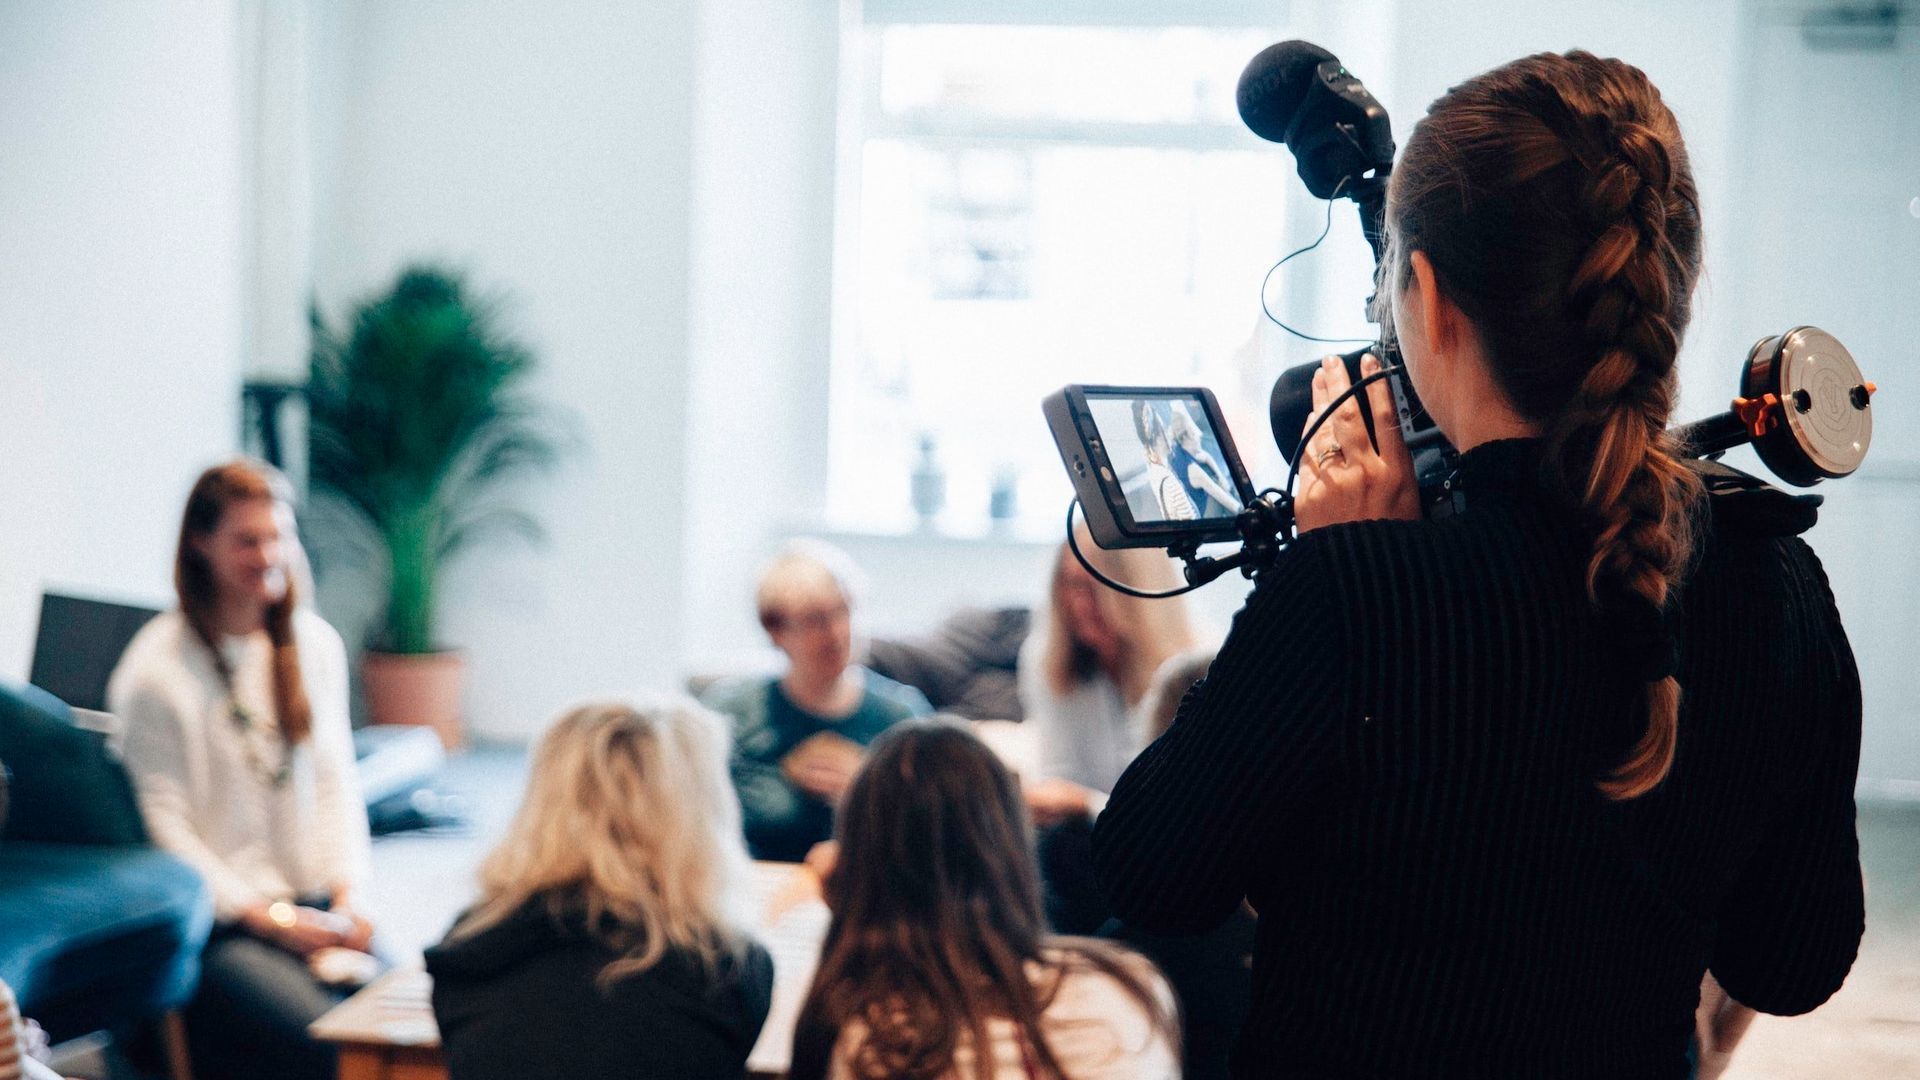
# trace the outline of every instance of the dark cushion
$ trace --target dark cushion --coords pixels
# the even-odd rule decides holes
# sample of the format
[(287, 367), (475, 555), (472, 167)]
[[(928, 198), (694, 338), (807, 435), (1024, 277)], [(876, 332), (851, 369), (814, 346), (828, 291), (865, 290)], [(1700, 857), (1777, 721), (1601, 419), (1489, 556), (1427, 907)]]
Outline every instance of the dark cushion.
[(56, 698), (32, 686), (0, 681), (0, 756), (11, 775), (9, 809), (0, 831), (0, 841), (81, 844), (145, 844), (147, 836), (126, 771), (107, 749), (102, 735), (73, 726), (71, 710)]
[(1018, 699), (1016, 669), (1018, 655), (1029, 630), (1030, 612), (1020, 608), (992, 609), (962, 609), (942, 622), (931, 635), (910, 639), (875, 639), (868, 644), (867, 665), (878, 673), (921, 690), (936, 709), (973, 719), (1021, 720), (1023, 713)]
[(36, 1016), (57, 1038), (124, 1024), (184, 1004), (197, 978), (197, 961), (212, 923), (211, 898), (199, 876), (180, 860), (154, 848), (15, 843), (0, 844), (0, 978), (14, 988), (24, 1014)]

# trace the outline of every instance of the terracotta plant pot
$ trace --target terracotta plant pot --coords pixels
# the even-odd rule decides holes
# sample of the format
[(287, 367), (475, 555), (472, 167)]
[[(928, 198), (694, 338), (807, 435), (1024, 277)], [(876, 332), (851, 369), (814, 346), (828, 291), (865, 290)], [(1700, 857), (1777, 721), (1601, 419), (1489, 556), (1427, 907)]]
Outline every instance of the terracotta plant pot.
[(464, 654), (456, 651), (417, 654), (395, 654), (368, 650), (361, 665), (366, 702), (373, 723), (431, 726), (448, 750), (459, 749), (465, 742), (460, 716), (460, 701), (464, 675)]

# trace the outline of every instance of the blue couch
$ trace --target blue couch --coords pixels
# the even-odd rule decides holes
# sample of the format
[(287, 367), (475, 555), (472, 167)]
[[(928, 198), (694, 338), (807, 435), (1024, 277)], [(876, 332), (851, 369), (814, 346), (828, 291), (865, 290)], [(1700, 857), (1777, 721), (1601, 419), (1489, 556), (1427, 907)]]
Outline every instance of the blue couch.
[(0, 828), (0, 978), (13, 987), (23, 1013), (40, 1021), (56, 1041), (101, 1029), (127, 1031), (188, 1001), (197, 979), (199, 956), (212, 922), (211, 896), (194, 870), (149, 844), (129, 780), (99, 734), (75, 726), (69, 707), (35, 687), (0, 682), (0, 761), (10, 775), (5, 823)]

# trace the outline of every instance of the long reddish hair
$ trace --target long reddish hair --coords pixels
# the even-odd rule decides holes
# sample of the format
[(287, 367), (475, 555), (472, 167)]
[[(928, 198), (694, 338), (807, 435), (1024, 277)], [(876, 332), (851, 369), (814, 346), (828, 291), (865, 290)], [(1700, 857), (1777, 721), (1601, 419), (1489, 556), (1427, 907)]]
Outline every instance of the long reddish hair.
[(1659, 785), (1673, 761), (1680, 687), (1671, 672), (1671, 637), (1660, 628), (1667, 601), (1689, 558), (1700, 487), (1666, 430), (1677, 393), (1676, 360), (1700, 266), (1700, 219), (1695, 185), (1677, 121), (1643, 72), (1624, 62), (1577, 51), (1525, 57), (1460, 84), (1436, 101), (1416, 128), (1390, 180), (1388, 283), (1405, 288), (1411, 250), (1430, 259), (1441, 292), (1468, 316), (1484, 343), (1495, 379), (1513, 407), (1547, 435), (1542, 475), (1589, 524), (1593, 539), (1586, 574), (1587, 595), (1603, 613), (1650, 632), (1654, 661), (1634, 665), (1645, 681), (1646, 733), (1600, 787), (1613, 799), (1633, 798)]
[[(261, 501), (291, 505), (291, 486), (282, 474), (265, 463), (241, 460), (209, 468), (199, 476), (190, 492), (182, 518), (174, 567), (174, 582), (182, 614), (198, 638), (211, 650), (216, 665), (224, 670), (224, 660), (217, 645), (219, 632), (214, 621), (219, 597), (211, 566), (195, 544), (216, 532), (229, 508), (240, 502)], [(289, 559), (284, 594), (266, 609), (266, 628), (272, 647), (272, 698), (280, 728), (289, 747), (305, 741), (311, 733), (312, 717), (292, 625), (298, 600), (295, 571)]]

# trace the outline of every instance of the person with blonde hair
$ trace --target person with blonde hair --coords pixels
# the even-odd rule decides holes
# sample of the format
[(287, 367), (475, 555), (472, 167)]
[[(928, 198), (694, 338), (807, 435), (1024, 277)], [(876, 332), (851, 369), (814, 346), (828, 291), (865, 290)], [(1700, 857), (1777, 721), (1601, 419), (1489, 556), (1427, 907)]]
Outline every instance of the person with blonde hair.
[(857, 665), (854, 615), (862, 585), (858, 570), (842, 550), (816, 540), (795, 540), (764, 569), (755, 595), (759, 620), (774, 645), (787, 656), (788, 668), (782, 676), (731, 680), (714, 686), (703, 698), (707, 705), (734, 720), (732, 774), (742, 802), (746, 840), (755, 858), (796, 862), (831, 835), (834, 807), (864, 760), (865, 746), (896, 721), (933, 711), (922, 692)]
[[(1019, 658), (1018, 678), (1025, 723), (1034, 726), (1039, 782), (1028, 787), (1028, 807), (1042, 826), (1095, 814), (1131, 759), (1145, 743), (1141, 707), (1161, 665), (1198, 643), (1183, 599), (1146, 600), (1117, 593), (1096, 581), (1063, 543), (1055, 561), (1046, 604)], [(1177, 585), (1177, 569), (1161, 552), (1142, 549), (1107, 551), (1096, 546), (1083, 525), (1075, 528), (1080, 551), (1104, 576), (1147, 590)]]
[(335, 1074), (335, 1051), (308, 1036), (308, 1025), (344, 996), (327, 975), (328, 960), (368, 967), (374, 926), (354, 902), (368, 869), (369, 835), (352, 746), (346, 652), (339, 634), (301, 600), (305, 577), (286, 477), (261, 461), (238, 460), (205, 470), (190, 490), (183, 513), (173, 562), (178, 608), (152, 619), (131, 641), (108, 682), (108, 704), (126, 731), (124, 757), (146, 825), (156, 843), (203, 876), (213, 897), (216, 925), (203, 954), (201, 984), (185, 1014), (194, 1070), (204, 1080), (265, 1075), (326, 1080)]
[(1136, 431), (1145, 460), (1145, 482), (1161, 521), (1193, 520), (1199, 515), (1196, 506), (1189, 495), (1187, 485), (1176, 475), (1170, 462), (1173, 447), (1166, 423), (1148, 401), (1143, 399), (1133, 402), (1133, 415)]
[(741, 1077), (770, 1005), (772, 970), (770, 955), (741, 929), (745, 919), (728, 906), (740, 902), (749, 865), (740, 836), (739, 807), (726, 774), (727, 738), (724, 720), (684, 698), (640, 704), (600, 703), (575, 707), (556, 720), (535, 751), (526, 795), (505, 836), (479, 869), (480, 896), (425, 958), (434, 982), (432, 1001), (453, 1080), (532, 1076)]

